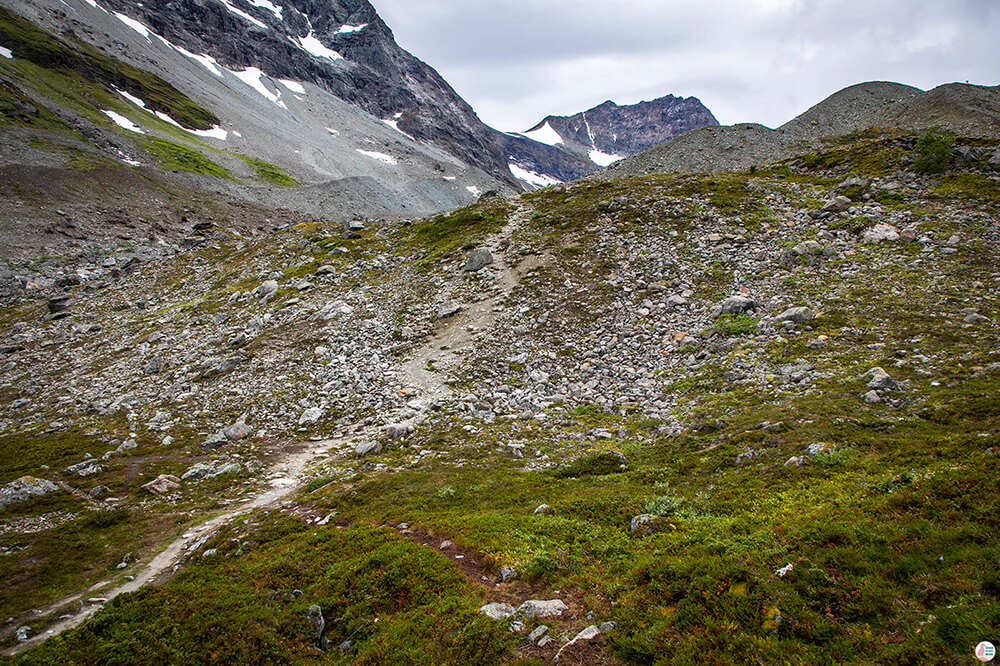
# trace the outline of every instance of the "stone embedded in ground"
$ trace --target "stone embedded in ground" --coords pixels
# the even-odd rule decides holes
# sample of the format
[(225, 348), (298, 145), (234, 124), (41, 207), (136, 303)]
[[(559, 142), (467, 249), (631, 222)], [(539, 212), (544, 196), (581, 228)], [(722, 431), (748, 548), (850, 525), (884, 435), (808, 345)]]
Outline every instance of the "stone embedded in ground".
[(601, 630), (595, 625), (591, 625), (581, 631), (568, 643), (561, 648), (552, 661), (556, 663), (575, 647), (583, 643), (588, 643), (600, 638), (601, 634)]
[(376, 454), (382, 451), (382, 444), (376, 440), (364, 442), (357, 444), (354, 451), (358, 457), (363, 457), (369, 454)]
[(253, 430), (245, 423), (247, 416), (244, 414), (232, 425), (224, 429), (223, 433), (228, 440), (233, 441), (237, 441), (245, 439), (253, 433)]
[(898, 383), (893, 379), (881, 368), (874, 368), (870, 373), (872, 378), (867, 385), (868, 388), (880, 391), (893, 391), (899, 388)]
[(511, 581), (517, 577), (517, 572), (514, 568), (510, 567), (503, 567), (500, 569), (501, 581), (505, 583)]
[(181, 480), (173, 475), (160, 475), (154, 480), (146, 484), (142, 485), (142, 488), (153, 494), (161, 495), (167, 493), (180, 487)]
[(479, 612), (494, 620), (502, 620), (513, 616), (516, 610), (512, 605), (505, 603), (490, 603), (481, 607)]
[(412, 425), (404, 423), (397, 423), (395, 424), (391, 424), (385, 427), (384, 432), (390, 439), (401, 439), (409, 435), (414, 431), (414, 427)]
[(47, 480), (30, 476), (23, 476), (5, 485), (0, 488), (0, 509), (9, 505), (23, 502), (36, 497), (40, 497), (53, 492), (57, 492), (60, 488), (54, 483)]
[(540, 504), (533, 512), (534, 515), (551, 515), (555, 513), (554, 508), (547, 504)]
[(529, 619), (533, 617), (557, 617), (562, 616), (563, 612), (570, 609), (562, 600), (556, 599), (554, 600), (529, 600), (524, 602), (518, 607), (517, 612), (519, 616), (525, 619)]
[(63, 471), (67, 474), (76, 474), (83, 477), (101, 472), (104, 468), (99, 464), (99, 460), (95, 458), (91, 458), (80, 463), (75, 464), (68, 467)]
[(836, 449), (832, 444), (819, 442), (811, 444), (807, 447), (807, 454), (809, 457), (813, 457), (822, 453), (828, 453), (833, 451)]
[(781, 313), (775, 317), (775, 322), (781, 322), (804, 323), (810, 321), (814, 318), (815, 314), (809, 307), (793, 307)]
[(887, 241), (895, 241), (900, 239), (900, 234), (898, 228), (884, 223), (880, 223), (865, 231), (862, 237), (863, 242), (875, 243)]
[(531, 643), (538, 643), (540, 639), (548, 633), (549, 629), (546, 625), (539, 625), (529, 634), (528, 639)]

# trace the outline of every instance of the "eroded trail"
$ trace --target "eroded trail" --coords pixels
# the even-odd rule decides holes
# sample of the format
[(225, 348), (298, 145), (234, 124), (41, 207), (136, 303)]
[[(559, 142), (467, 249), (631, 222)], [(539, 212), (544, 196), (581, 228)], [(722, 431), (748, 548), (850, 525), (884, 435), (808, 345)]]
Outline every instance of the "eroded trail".
[(517, 200), (518, 208), (510, 214), (504, 227), (481, 245), (490, 251), (495, 263), (485, 269), (493, 271), (495, 280), (491, 295), (463, 307), (457, 314), (445, 320), (435, 334), (414, 352), (412, 357), (401, 365), (398, 377), (404, 385), (418, 390), (422, 398), (434, 400), (449, 397), (453, 393), (447, 383), (461, 364), (462, 357), (475, 344), (477, 334), (488, 330), (495, 322), (501, 309), (500, 305), (519, 282), (523, 268), (512, 253), (507, 250), (511, 237), (532, 215), (533, 209), (522, 200)]
[(5, 651), (10, 656), (39, 644), (51, 637), (81, 624), (109, 601), (121, 594), (135, 591), (152, 582), (165, 573), (172, 573), (182, 558), (202, 544), (219, 529), (233, 520), (252, 511), (276, 505), (299, 488), (302, 482), (303, 474), (311, 462), (335, 449), (343, 447), (351, 441), (346, 437), (311, 443), (301, 451), (288, 455), (270, 467), (267, 472), (268, 488), (255, 497), (189, 529), (170, 543), (144, 566), (134, 579), (108, 588), (108, 582), (99, 583), (91, 587), (87, 592), (62, 599), (41, 611), (42, 615), (52, 613), (70, 604), (85, 598), (95, 599), (94, 603), (87, 603), (82, 610), (70, 617), (64, 618), (51, 625), (43, 632)]
[[(110, 580), (96, 584), (84, 592), (60, 600), (41, 610), (40, 615), (52, 614), (82, 600), (93, 599), (93, 603), (85, 603), (81, 610), (50, 625), (41, 633), (4, 651), (10, 656), (37, 645), (51, 637), (78, 626), (118, 595), (136, 591), (166, 574), (173, 573), (185, 557), (199, 548), (218, 530), (235, 519), (256, 510), (276, 506), (301, 487), (305, 473), (310, 464), (329, 455), (339, 455), (353, 450), (354, 440), (378, 437), (377, 428), (361, 429), (354, 426), (335, 439), (310, 443), (302, 450), (284, 457), (267, 470), (268, 489), (254, 497), (188, 529), (159, 552), (130, 580), (116, 583)], [(461, 366), (463, 356), (475, 345), (477, 334), (490, 329), (502, 311), (501, 304), (516, 286), (524, 272), (538, 263), (530, 259), (520, 261), (507, 250), (511, 237), (530, 217), (533, 211), (527, 204), (518, 200), (518, 208), (510, 214), (504, 227), (483, 244), (492, 254), (494, 262), (490, 269), (495, 280), (486, 296), (463, 306), (457, 314), (446, 320), (436, 333), (399, 367), (397, 375), (403, 385), (417, 390), (422, 399), (434, 400), (449, 397), (453, 392), (447, 383)]]

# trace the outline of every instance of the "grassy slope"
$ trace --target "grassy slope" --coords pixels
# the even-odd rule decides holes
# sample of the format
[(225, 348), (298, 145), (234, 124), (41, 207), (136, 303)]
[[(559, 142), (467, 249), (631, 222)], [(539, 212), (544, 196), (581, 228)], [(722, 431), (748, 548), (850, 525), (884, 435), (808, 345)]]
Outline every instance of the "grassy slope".
[[(969, 328), (942, 318), (976, 291), (982, 313), (994, 319), (1000, 312), (995, 292), (972, 283), (991, 284), (995, 248), (973, 240), (932, 274), (912, 264), (911, 245), (864, 246), (855, 264), (870, 267), (848, 281), (824, 272), (792, 270), (782, 284), (789, 293), (826, 304), (809, 337), (827, 333), (834, 342), (828, 350), (808, 349), (802, 336), (769, 343), (761, 351), (773, 365), (804, 359), (829, 372), (811, 392), (795, 392), (774, 384), (731, 383), (717, 367), (674, 386), (685, 399), (683, 433), (662, 435), (655, 420), (581, 406), (547, 422), (501, 421), (488, 427), (453, 415), (420, 430), (408, 444), (434, 453), (412, 467), (409, 449), (391, 448), (381, 460), (391, 471), (366, 471), (301, 493), (299, 512), (319, 516), (337, 512), (334, 524), (319, 527), (275, 511), (227, 529), (210, 544), (220, 555), (190, 564), (170, 583), (119, 599), (82, 628), (26, 654), (21, 663), (337, 663), (355, 658), (335, 646), (351, 639), (358, 663), (528, 663), (536, 656), (516, 637), (473, 614), (479, 603), (499, 599), (566, 598), (579, 618), (550, 622), (556, 636), (582, 628), (586, 610), (619, 624), (605, 639), (603, 660), (630, 663), (969, 663), (975, 643), (999, 635), (1000, 487), (995, 471), (1000, 443), (996, 328)], [(665, 194), (702, 197), (726, 215), (743, 213), (746, 228), (767, 223), (767, 209), (751, 182), (807, 185), (800, 204), (808, 206), (831, 184), (830, 171), (800, 174), (782, 172), (677, 178), (667, 176), (598, 185), (569, 194), (549, 190), (532, 196), (539, 213), (531, 228), (532, 240), (560, 249), (568, 237), (584, 239), (607, 198), (627, 194), (651, 210)], [(998, 187), (981, 173), (946, 175), (923, 205), (927, 227), (938, 234), (986, 235), (986, 230), (948, 212), (955, 206), (996, 218)], [(464, 574), (456, 561), (387, 527), (404, 521), (457, 544), (489, 570), (515, 566), (521, 581), (498, 587)], [(846, 167), (880, 175), (901, 155), (898, 147), (877, 141), (811, 158), (813, 167)], [(863, 406), (864, 369), (880, 364), (911, 385), (899, 406)], [(578, 460), (569, 474), (529, 470), (498, 448), (516, 438), (560, 461)], [(332, 648), (325, 656), (314, 648), (305, 614), (313, 603), (323, 606)], [(894, 365), (893, 350), (906, 346), (938, 361), (932, 377)], [(659, 531), (646, 537), (629, 534), (630, 517), (646, 510), (664, 516)], [(814, 441), (835, 447), (801, 468), (781, 464)], [(624, 452), (630, 461), (624, 472), (607, 469), (591, 456), (604, 448)], [(429, 230), (435, 243), (464, 244), (442, 219)], [(673, 216), (664, 222), (671, 229), (697, 228), (698, 217)], [(734, 457), (749, 447), (765, 453), (750, 465), (736, 466)], [(598, 443), (577, 437), (599, 426), (617, 435)], [(724, 364), (752, 351), (745, 338)], [(543, 501), (554, 508), (554, 515), (532, 514)], [(889, 204), (912, 209), (905, 192)], [(774, 432), (757, 428), (764, 421), (784, 423)], [(730, 333), (744, 336), (750, 327), (736, 324)]]

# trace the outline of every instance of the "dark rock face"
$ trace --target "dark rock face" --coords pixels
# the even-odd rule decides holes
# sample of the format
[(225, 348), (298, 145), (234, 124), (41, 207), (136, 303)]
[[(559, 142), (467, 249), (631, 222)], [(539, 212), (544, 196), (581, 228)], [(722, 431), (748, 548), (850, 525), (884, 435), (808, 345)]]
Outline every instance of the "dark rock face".
[(596, 171), (598, 167), (583, 155), (571, 152), (560, 146), (550, 146), (519, 135), (496, 132), (497, 140), (509, 161), (529, 171), (549, 176), (563, 182), (575, 180)]
[[(150, 0), (141, 5), (123, 0), (107, 0), (112, 9), (142, 21), (166, 39), (194, 53), (212, 55), (221, 65), (234, 69), (256, 67), (273, 77), (311, 82), (381, 119), (396, 119), (399, 129), (418, 139), (437, 145), (467, 163), (478, 167), (507, 183), (512, 182), (506, 161), (492, 130), (483, 123), (471, 108), (436, 71), (401, 48), (388, 27), (367, 0), (273, 0), (281, 14), (249, 4), (246, 0), (226, 0), (235, 8), (253, 18), (253, 22), (233, 12), (217, 0)], [(316, 56), (298, 44), (311, 37), (343, 58)]]
[(684, 98), (668, 95), (658, 99), (629, 106), (619, 106), (610, 100), (589, 110), (569, 117), (549, 116), (532, 129), (539, 129), (547, 123), (569, 144), (575, 144), (588, 150), (596, 149), (604, 153), (625, 157), (636, 154), (650, 147), (663, 143), (691, 130), (720, 125), (713, 114), (695, 97)]

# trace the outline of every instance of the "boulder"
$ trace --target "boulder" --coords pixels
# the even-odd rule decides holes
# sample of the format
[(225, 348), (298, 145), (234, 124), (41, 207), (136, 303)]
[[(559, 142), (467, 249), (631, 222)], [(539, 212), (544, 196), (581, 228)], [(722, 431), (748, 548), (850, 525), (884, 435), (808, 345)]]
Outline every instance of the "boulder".
[(757, 304), (752, 299), (741, 296), (731, 296), (723, 301), (721, 308), (721, 314), (728, 315), (740, 314), (756, 310)]
[(382, 452), (382, 444), (377, 441), (360, 442), (355, 448), (355, 454), (359, 457), (363, 457), (369, 454)]
[(142, 488), (153, 494), (160, 495), (165, 494), (180, 487), (180, 479), (173, 475), (160, 475), (154, 480), (142, 486)]
[(414, 431), (414, 427), (412, 425), (404, 423), (399, 423), (395, 424), (391, 424), (385, 427), (384, 432), (386, 436), (392, 439), (401, 439), (408, 436)]
[(79, 463), (68, 467), (63, 471), (67, 474), (76, 474), (82, 477), (88, 476), (103, 471), (104, 468), (100, 465), (98, 459), (94, 458), (91, 458)]
[(491, 603), (485, 605), (480, 608), (479, 612), (493, 620), (502, 620), (511, 617), (517, 611), (512, 605), (505, 603)]
[(562, 600), (556, 599), (554, 600), (532, 600), (526, 601), (518, 607), (517, 612), (520, 617), (527, 619), (534, 617), (557, 617), (562, 616), (563, 612), (570, 609)]
[(253, 431), (245, 422), (248, 415), (244, 414), (232, 425), (224, 429), (223, 433), (228, 440), (233, 441), (237, 441), (245, 439), (251, 435)]
[(313, 407), (305, 410), (300, 417), (298, 421), (298, 425), (303, 426), (313, 425), (321, 419), (325, 412), (324, 409), (317, 407)]
[(812, 310), (806, 307), (793, 307), (781, 313), (775, 317), (775, 322), (783, 322), (802, 323), (810, 321), (814, 318), (815, 314)]
[(23, 502), (36, 497), (40, 497), (53, 492), (57, 492), (60, 488), (54, 483), (47, 480), (29, 476), (23, 476), (5, 485), (0, 488), (0, 509), (12, 504)]
[(900, 234), (897, 228), (889, 224), (881, 223), (866, 230), (862, 237), (863, 242), (875, 243), (889, 241), (895, 241), (900, 239)]
[(821, 210), (823, 213), (840, 213), (849, 210), (853, 203), (850, 198), (840, 195), (842, 196), (837, 196), (826, 203)]
[(476, 248), (470, 254), (464, 267), (464, 271), (477, 272), (483, 268), (494, 263), (494, 259), (490, 251), (486, 248)]

